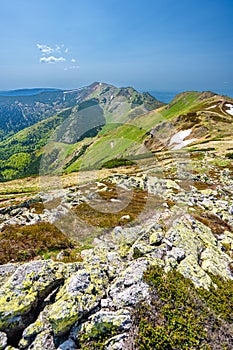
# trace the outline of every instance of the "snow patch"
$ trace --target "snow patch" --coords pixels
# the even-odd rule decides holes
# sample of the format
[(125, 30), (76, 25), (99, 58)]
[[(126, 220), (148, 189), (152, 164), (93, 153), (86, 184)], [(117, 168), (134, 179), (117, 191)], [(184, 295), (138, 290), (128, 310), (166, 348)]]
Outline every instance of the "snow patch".
[(229, 104), (225, 104), (225, 105), (228, 109), (226, 111), (227, 113), (233, 116), (233, 105), (228, 103)]
[(184, 141), (184, 139), (190, 135), (192, 131), (192, 129), (188, 129), (186, 130), (180, 131), (173, 135), (171, 139), (170, 138), (169, 146), (174, 145), (172, 148), (172, 150), (178, 150), (191, 143), (198, 140), (198, 139), (195, 138), (187, 140)]
[(212, 109), (217, 107), (217, 105), (213, 105), (211, 106), (205, 109), (208, 109), (206, 110)]

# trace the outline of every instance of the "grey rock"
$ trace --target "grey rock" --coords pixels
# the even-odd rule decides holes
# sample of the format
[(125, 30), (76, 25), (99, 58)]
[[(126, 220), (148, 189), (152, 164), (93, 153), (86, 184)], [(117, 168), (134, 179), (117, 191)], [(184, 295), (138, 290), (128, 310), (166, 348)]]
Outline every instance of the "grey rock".
[(106, 342), (105, 345), (105, 349), (108, 350), (123, 350), (127, 349), (125, 345), (126, 345), (126, 340), (127, 342), (128, 334), (126, 333), (124, 333), (113, 337)]
[(16, 271), (19, 266), (19, 264), (15, 263), (7, 263), (9, 264), (1, 265), (0, 266), (0, 285), (3, 285), (12, 274)]
[(7, 346), (7, 335), (5, 333), (1, 332), (0, 333), (0, 350), (4, 350)]
[(69, 339), (67, 340), (60, 345), (57, 349), (58, 350), (75, 350), (77, 349), (75, 344), (73, 340), (71, 339)]
[(130, 330), (132, 322), (130, 311), (122, 309), (115, 311), (104, 311), (102, 310), (89, 317), (88, 321), (83, 324), (78, 330), (77, 335), (77, 341), (79, 341), (79, 336), (83, 334), (83, 333), (88, 334), (89, 339), (95, 339), (97, 334), (100, 335), (111, 336), (111, 331), (120, 332), (125, 332)]
[(176, 260), (178, 262), (179, 262), (184, 259), (186, 255), (185, 256), (185, 251), (182, 249), (173, 247), (172, 250), (167, 253), (168, 258), (172, 258)]
[(64, 275), (65, 265), (61, 263), (56, 263), (50, 260), (46, 261), (35, 261), (19, 266), (15, 272), (0, 289), (0, 312), (1, 316), (0, 323), (0, 329), (6, 332), (11, 338), (17, 332), (22, 330), (28, 326), (34, 319), (34, 312), (38, 304), (55, 288), (63, 281)]
[(48, 330), (41, 332), (35, 339), (33, 343), (29, 346), (28, 350), (56, 350), (56, 348), (54, 342), (53, 336), (51, 331), (46, 331)]

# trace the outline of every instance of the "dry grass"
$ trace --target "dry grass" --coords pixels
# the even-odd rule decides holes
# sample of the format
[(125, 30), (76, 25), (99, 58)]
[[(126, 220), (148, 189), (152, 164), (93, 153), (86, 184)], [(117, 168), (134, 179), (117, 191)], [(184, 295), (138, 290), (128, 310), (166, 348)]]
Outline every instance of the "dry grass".
[[(116, 186), (112, 184), (108, 184), (108, 191), (99, 192), (99, 194), (106, 202), (106, 213), (95, 209), (87, 203), (83, 203), (73, 208), (74, 213), (80, 217), (80, 219), (86, 222), (90, 225), (97, 226), (103, 228), (109, 228), (128, 223), (135, 220), (145, 207), (147, 200), (147, 191), (138, 190), (134, 189), (131, 201), (124, 209), (117, 211), (117, 204), (115, 207), (117, 212), (108, 212), (109, 205), (111, 199), (117, 199), (119, 195), (122, 201), (127, 198), (127, 194), (122, 192), (116, 191)], [(129, 219), (121, 218), (125, 216), (129, 216)]]
[[(97, 207), (90, 202), (90, 206), (87, 202), (76, 206), (73, 208), (73, 212), (83, 221), (90, 225), (101, 228), (112, 228), (119, 225), (123, 226), (129, 223), (137, 220), (140, 215), (141, 218), (146, 215), (147, 217), (150, 215), (149, 211), (154, 213), (157, 210), (164, 210), (163, 204), (166, 202), (162, 197), (154, 195), (148, 195), (147, 191), (142, 191), (144, 190), (133, 188), (131, 194), (131, 199), (129, 193), (119, 186), (111, 183), (105, 182), (107, 189), (98, 193), (102, 200), (99, 206), (97, 201)], [(170, 207), (175, 204), (171, 201), (167, 201), (168, 206)], [(119, 203), (112, 202), (111, 199), (120, 199)], [(81, 189), (85, 192), (85, 186)]]
[(4, 228), (2, 232), (0, 232), (0, 264), (4, 264), (10, 261), (27, 261), (33, 259), (37, 257), (51, 257), (47, 255), (50, 252), (55, 252), (56, 254), (60, 251), (65, 249), (68, 252), (73, 249), (77, 248), (62, 232), (58, 230), (56, 226), (49, 223), (38, 223), (34, 225), (24, 226), (8, 226)]
[(217, 235), (221, 234), (226, 230), (233, 232), (233, 228), (226, 222), (220, 218), (218, 216), (208, 212), (203, 212), (198, 214), (193, 214), (193, 217), (211, 229), (213, 233)]

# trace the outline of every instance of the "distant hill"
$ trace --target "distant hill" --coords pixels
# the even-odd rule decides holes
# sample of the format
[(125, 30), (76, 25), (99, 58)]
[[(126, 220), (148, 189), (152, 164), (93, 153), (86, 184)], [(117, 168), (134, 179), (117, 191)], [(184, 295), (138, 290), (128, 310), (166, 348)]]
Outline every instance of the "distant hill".
[(106, 84), (98, 83), (94, 83), (89, 86), (73, 90), (66, 91), (51, 89), (40, 89), (18, 90), (8, 93), (10, 95), (0, 96), (0, 141), (5, 139), (23, 129), (55, 115), (65, 109), (76, 106), (83, 101), (95, 97), (99, 98), (100, 103), (104, 104), (104, 101), (114, 97), (114, 101), (110, 103), (111, 105), (128, 101), (123, 105), (128, 106), (125, 111), (119, 111), (119, 106), (114, 105), (114, 110), (107, 111), (108, 115), (116, 119), (116, 114), (121, 116), (124, 120), (124, 115), (133, 110), (132, 118), (136, 115), (153, 109), (163, 104), (150, 95), (145, 93), (140, 93), (131, 88), (118, 88)]
[[(131, 87), (123, 88), (119, 88), (103, 83), (94, 83), (89, 86), (80, 89), (68, 91), (57, 91), (43, 92), (36, 95), (16, 97), (4, 97), (0, 98), (0, 109), (2, 136), (2, 143), (0, 141), (1, 179), (4, 180), (32, 174), (37, 174), (39, 170), (40, 159), (43, 152), (43, 147), (48, 141), (50, 136), (56, 131), (55, 141), (66, 145), (67, 150), (77, 142), (81, 141), (87, 137), (94, 137), (98, 134), (105, 124), (110, 125), (114, 128), (119, 124), (125, 123), (128, 120), (132, 120), (138, 116), (146, 113), (164, 105), (164, 104), (157, 100), (148, 93), (140, 93)], [(4, 112), (5, 113), (1, 113), (1, 106)]]
[(0, 91), (0, 96), (15, 96), (13, 97), (22, 96), (29, 96), (36, 95), (43, 92), (47, 92), (62, 91), (61, 89), (49, 88), (34, 88), (30, 89), (22, 89), (14, 90), (4, 91)]
[[(119, 88), (103, 83), (94, 83), (89, 86), (76, 91), (56, 92), (45, 92), (35, 96), (22, 97), (31, 101), (31, 105), (37, 106), (37, 112), (41, 111), (42, 120), (8, 137), (0, 143), (0, 179), (4, 181), (25, 176), (38, 174), (42, 163), (44, 172), (49, 173), (60, 171), (68, 173), (85, 169), (99, 168), (116, 164), (124, 164), (124, 159), (134, 160), (149, 157), (154, 153), (158, 152), (178, 150), (184, 147), (202, 147), (202, 143), (208, 148), (216, 148), (216, 142), (225, 142), (232, 139), (233, 102), (231, 98), (210, 92), (187, 92), (179, 94), (166, 106), (147, 93), (140, 93), (131, 87)], [(48, 106), (59, 110), (63, 105), (68, 106), (50, 117), (45, 118), (41, 110), (45, 111)], [(10, 120), (14, 121), (14, 114), (9, 114), (8, 125)], [(25, 126), (22, 121), (21, 127)]]

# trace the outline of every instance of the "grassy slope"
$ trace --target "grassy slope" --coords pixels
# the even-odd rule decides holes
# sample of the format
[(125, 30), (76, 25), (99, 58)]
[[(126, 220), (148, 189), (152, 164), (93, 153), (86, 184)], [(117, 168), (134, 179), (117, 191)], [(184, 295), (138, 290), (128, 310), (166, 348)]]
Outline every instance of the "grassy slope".
[[(80, 128), (90, 134), (88, 137), (92, 136), (92, 141), (96, 141), (95, 132), (90, 133), (92, 129), (91, 125), (102, 125), (105, 117), (108, 125), (105, 130), (109, 128), (113, 129), (119, 124), (134, 117), (163, 104), (147, 94), (139, 93), (132, 88), (118, 88), (105, 84), (96, 83), (89, 87), (84, 99), (75, 107), (64, 111), (58, 115), (49, 118), (19, 132), (8, 139), (0, 143), (0, 158), (1, 162), (0, 169), (0, 180), (5, 181), (30, 175), (38, 174), (42, 155), (44, 151), (44, 146), (49, 142), (49, 146), (50, 152), (49, 156), (50, 160), (56, 159), (59, 164), (66, 160), (65, 162), (71, 164), (71, 168), (67, 171), (72, 171), (77, 169), (73, 164), (72, 158), (76, 159), (78, 154), (83, 154), (82, 145), (86, 149), (85, 143), (91, 143), (85, 139), (84, 143), (80, 144), (71, 144), (77, 140), (77, 133)], [(68, 121), (67, 128), (63, 124), (64, 135), (59, 135), (59, 131), (57, 131), (60, 139), (64, 141), (59, 144), (49, 141), (50, 137), (54, 131), (66, 118)], [(97, 104), (99, 115), (102, 113), (102, 122), (100, 123), (99, 119), (94, 123), (97, 113), (89, 108), (88, 103), (95, 100)], [(114, 157), (119, 152), (124, 151), (124, 144), (117, 142), (118, 146), (114, 152), (110, 152), (109, 157)], [(56, 167), (51, 164), (47, 171), (53, 171)], [(90, 128), (85, 123), (87, 119), (89, 120)], [(100, 152), (100, 156), (104, 159), (105, 155)], [(84, 125), (80, 119), (84, 119)], [(99, 161), (98, 156), (96, 161)]]
[[(141, 148), (149, 130), (153, 128), (157, 125), (173, 119), (181, 115), (186, 115), (189, 113), (204, 110), (223, 97), (218, 96), (214, 96), (210, 93), (190, 92), (180, 94), (168, 105), (137, 117), (122, 125), (110, 124), (106, 124), (99, 136), (84, 155), (81, 160), (79, 159), (66, 169), (67, 172), (77, 171), (81, 166), (85, 168), (86, 167), (101, 166), (104, 162), (117, 157), (126, 157), (135, 153)], [(230, 121), (230, 117), (226, 115), (226, 120), (224, 120), (222, 127), (220, 121), (218, 121), (220, 131), (224, 129), (228, 129), (227, 120)], [(186, 128), (187, 119), (180, 124), (181, 130)], [(206, 121), (203, 120), (202, 125), (211, 124), (208, 120)], [(218, 110), (219, 114), (223, 115), (222, 110)], [(215, 123), (213, 122), (212, 129), (214, 129)], [(218, 129), (215, 131), (217, 137)]]
[[(222, 101), (227, 98), (220, 96), (215, 96), (210, 93), (188, 92), (177, 95), (170, 104), (140, 115), (131, 119), (131, 113), (137, 113), (139, 108), (141, 114), (147, 99), (131, 88), (121, 89), (113, 87), (98, 85), (89, 97), (92, 98), (99, 97), (100, 105), (104, 111), (107, 122), (97, 136), (90, 138), (86, 138), (80, 142), (73, 144), (50, 142), (48, 147), (52, 156), (60, 166), (66, 164), (65, 169), (66, 173), (77, 171), (81, 168), (87, 168), (100, 167), (108, 160), (119, 157), (126, 158), (135, 154), (146, 152), (150, 149), (156, 149), (156, 145), (143, 148), (144, 142), (148, 136), (148, 132), (160, 124), (162, 130), (161, 135), (167, 134), (163, 126), (169, 121), (181, 116), (186, 116), (190, 119), (188, 112), (202, 114), (200, 123), (193, 128), (197, 131), (202, 127), (209, 129), (209, 139), (216, 140), (223, 139), (231, 134), (230, 125), (232, 118), (225, 112), (221, 106)], [(52, 131), (68, 116), (61, 113), (57, 116), (52, 117), (20, 132), (8, 140), (0, 143), (0, 152), (2, 159), (0, 171), (4, 180), (37, 173), (43, 151), (43, 147), (48, 141)], [(189, 128), (187, 117), (177, 122), (178, 131)], [(207, 109), (217, 103), (217, 108)], [(133, 110), (129, 113), (131, 103)], [(144, 104), (137, 105), (138, 101)], [(49, 171), (55, 170), (52, 166)], [(226, 100), (231, 102), (231, 98)]]

